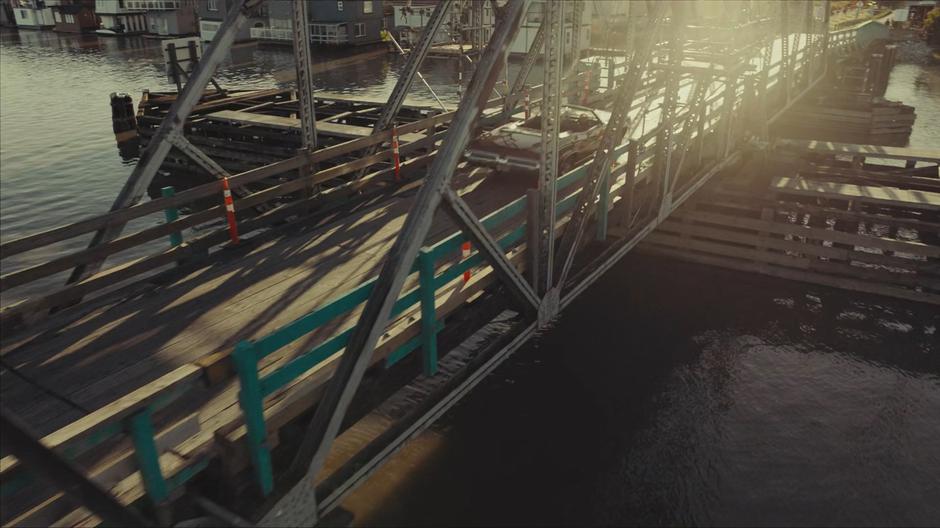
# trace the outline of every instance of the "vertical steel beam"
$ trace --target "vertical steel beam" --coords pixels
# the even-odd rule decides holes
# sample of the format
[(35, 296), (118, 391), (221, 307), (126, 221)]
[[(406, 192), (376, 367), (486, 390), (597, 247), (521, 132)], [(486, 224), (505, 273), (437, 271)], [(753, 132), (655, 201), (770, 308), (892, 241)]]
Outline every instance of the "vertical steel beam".
[(300, 111), (303, 147), (309, 151), (313, 151), (317, 146), (316, 117), (313, 81), (311, 69), (311, 44), (307, 6), (307, 0), (293, 0), (293, 44), (297, 77), (297, 88)]
[(472, 45), (479, 55), (481, 54), (485, 44), (484, 40), (483, 21), (484, 0), (471, 0), (471, 9)]
[(552, 1), (543, 3), (543, 24), (546, 28), (545, 43), (545, 57), (543, 63), (544, 76), (541, 109), (541, 147), (540, 172), (538, 187), (540, 193), (539, 204), (539, 269), (537, 273), (540, 282), (537, 290), (540, 295), (545, 295), (553, 286), (553, 261), (555, 242), (555, 230), (557, 193), (556, 186), (559, 175), (559, 164), (558, 137), (560, 129), (560, 112), (562, 85), (565, 2)]
[[(192, 109), (199, 101), (218, 66), (226, 56), (239, 31), (247, 21), (250, 11), (264, 0), (235, 0), (203, 57), (189, 78), (182, 91), (171, 106), (159, 128), (142, 153), (134, 170), (117, 196), (110, 209), (113, 212), (135, 204), (140, 201), (173, 145), (167, 139), (173, 133), (181, 134), (187, 117)], [(88, 247), (93, 247), (117, 238), (123, 230), (125, 222), (116, 223), (96, 232)], [(100, 269), (103, 260), (77, 266), (66, 283), (76, 282)]]
[(467, 94), (461, 102), (437, 156), (429, 168), (429, 176), (420, 190), (400, 232), (389, 252), (374, 286), (348, 342), (344, 353), (323, 398), (319, 403), (288, 473), (279, 485), (290, 489), (272, 505), (262, 520), (262, 525), (304, 524), (316, 519), (315, 478), (324, 463), (354, 395), (371, 360), (375, 345), (384, 331), (393, 308), (432, 223), (434, 214), (450, 186), (451, 179), (481, 113), (485, 107), (504, 63), (503, 58), (517, 30), (529, 0), (513, 0), (505, 6), (502, 15), (474, 73)]

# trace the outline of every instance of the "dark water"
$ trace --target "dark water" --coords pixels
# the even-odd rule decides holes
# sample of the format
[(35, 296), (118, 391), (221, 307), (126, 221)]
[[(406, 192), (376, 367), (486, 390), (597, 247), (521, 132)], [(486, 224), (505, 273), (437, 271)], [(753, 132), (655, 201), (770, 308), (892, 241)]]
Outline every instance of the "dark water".
[[(520, 351), (437, 424), (414, 441), (345, 503), (361, 525), (940, 525), (940, 314), (936, 308), (648, 257), (629, 256), (586, 292), (541, 339)], [(940, 68), (900, 63), (894, 70), (886, 97), (916, 106), (918, 117), (910, 146), (940, 148)]]
[[(940, 524), (940, 353), (937, 336), (940, 315), (932, 308), (696, 266), (632, 257), (616, 267), (566, 312), (553, 330), (515, 356), (431, 430), (423, 434), (345, 503), (360, 523), (411, 524)], [(6, 240), (105, 211), (133, 166), (119, 157), (110, 127), (109, 93), (169, 90), (153, 40), (63, 36), (51, 32), (0, 32), (0, 238)], [(919, 117), (911, 145), (940, 147), (940, 70), (901, 64), (894, 71), (887, 96), (916, 106)], [(224, 87), (271, 87), (292, 64), (290, 53), (245, 47), (237, 49), (217, 76)], [(392, 89), (401, 60), (376, 58), (316, 77), (318, 89), (380, 96)], [(433, 61), (424, 72), (445, 102), (456, 102), (453, 65)], [(43, 254), (3, 260), (3, 273), (36, 262)], [(417, 101), (433, 102), (421, 86), (409, 94)], [(157, 216), (140, 221), (143, 225), (163, 221)]]

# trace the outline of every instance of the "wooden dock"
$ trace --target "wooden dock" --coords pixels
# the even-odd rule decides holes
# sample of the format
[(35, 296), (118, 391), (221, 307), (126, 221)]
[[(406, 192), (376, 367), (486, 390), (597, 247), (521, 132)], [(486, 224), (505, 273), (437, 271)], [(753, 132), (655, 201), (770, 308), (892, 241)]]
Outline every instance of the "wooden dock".
[[(920, 302), (940, 305), (940, 150), (904, 148), (811, 141), (779, 140), (776, 161), (788, 167), (797, 151), (811, 161), (798, 161), (789, 175), (765, 177), (763, 168), (755, 167), (719, 181), (678, 211), (640, 246), (645, 252), (704, 264)], [(906, 166), (888, 165), (889, 161), (903, 161)]]

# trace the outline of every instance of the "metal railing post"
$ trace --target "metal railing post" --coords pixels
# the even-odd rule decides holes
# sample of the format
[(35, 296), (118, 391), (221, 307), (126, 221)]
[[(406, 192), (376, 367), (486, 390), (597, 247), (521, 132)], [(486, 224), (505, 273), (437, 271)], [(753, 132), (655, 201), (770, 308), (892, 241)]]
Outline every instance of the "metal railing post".
[(423, 368), (425, 376), (433, 376), (437, 371), (438, 365), (437, 342), (437, 322), (435, 300), (435, 271), (433, 251), (425, 247), (420, 250), (417, 260), (419, 278), (421, 321), (421, 342), (423, 357)]
[[(179, 219), (179, 213), (177, 207), (169, 207), (164, 210), (166, 223), (169, 224)], [(181, 231), (175, 231), (169, 234), (169, 239), (171, 247), (181, 246), (183, 239)], [(161, 189), (161, 196), (164, 198), (169, 198), (175, 196), (175, 190), (173, 186), (168, 186)]]
[(267, 436), (263, 411), (263, 399), (257, 365), (257, 359), (253, 344), (247, 341), (241, 341), (236, 346), (232, 356), (240, 383), (239, 400), (245, 419), (248, 449), (260, 490), (263, 496), (270, 494), (273, 489), (273, 471), (270, 452), (267, 442)]

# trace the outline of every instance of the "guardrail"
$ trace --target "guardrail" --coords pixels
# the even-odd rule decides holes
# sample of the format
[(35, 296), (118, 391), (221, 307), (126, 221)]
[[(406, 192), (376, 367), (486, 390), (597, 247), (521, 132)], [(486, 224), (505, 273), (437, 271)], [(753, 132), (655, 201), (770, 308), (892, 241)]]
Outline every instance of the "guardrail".
[[(259, 373), (258, 363), (274, 352), (352, 312), (367, 300), (375, 282), (374, 278), (324, 306), (256, 340), (246, 340), (238, 343), (232, 356), (241, 386), (239, 397), (247, 429), (248, 448), (260, 489), (265, 496), (273, 490), (273, 474), (264, 417), (264, 400), (345, 347), (352, 330), (347, 329), (262, 377)], [(437, 272), (437, 263), (454, 255), (469, 239), (459, 231), (433, 246), (422, 248), (411, 272), (418, 275), (418, 285), (400, 297), (394, 306), (391, 318), (395, 318), (420, 303), (421, 330), (419, 335), (393, 350), (386, 359), (386, 366), (392, 366), (420, 347), (423, 351), (424, 372), (430, 376), (437, 371), (437, 335), (444, 326), (436, 311), (436, 293), (469, 270), (483, 263), (483, 256), (477, 252)], [(527, 211), (527, 199), (523, 196), (482, 219), (483, 226), (493, 230)], [(525, 238), (527, 221), (524, 217), (497, 241), (505, 252)], [(559, 191), (566, 190), (586, 176), (588, 168), (585, 164), (559, 179)], [(573, 194), (558, 201), (556, 209), (556, 222), (575, 206), (577, 195)], [(628, 144), (624, 144), (614, 151), (618, 157), (626, 152)], [(601, 196), (602, 203), (607, 203), (607, 196)]]

